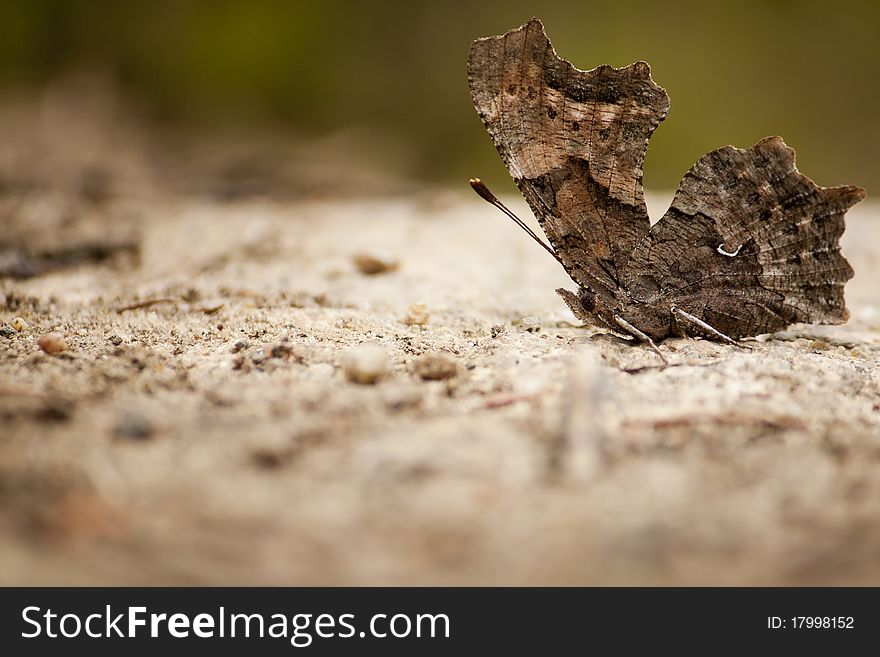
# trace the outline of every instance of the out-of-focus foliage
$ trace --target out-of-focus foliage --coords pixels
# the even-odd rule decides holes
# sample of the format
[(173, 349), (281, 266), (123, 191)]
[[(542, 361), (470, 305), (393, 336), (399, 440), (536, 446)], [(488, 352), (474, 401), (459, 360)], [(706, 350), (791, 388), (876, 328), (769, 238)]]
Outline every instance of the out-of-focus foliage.
[(875, 155), (880, 145), (880, 4), (848, 1), (814, 2), (740, 0), (736, 2), (525, 2), (521, 0), (341, 2), (258, 0), (153, 0), (145, 2), (66, 0), (4, 0), (0, 5), (0, 94), (38, 86), (71, 69), (97, 69), (119, 82), (123, 89), (157, 114), (188, 125), (244, 123), (313, 136), (343, 131), (367, 135), (377, 148), (377, 165), (424, 180), (458, 182), (472, 174), (503, 181), (505, 173), (471, 106), (465, 76), (466, 51), (472, 38), (501, 33), (539, 13), (558, 52), (583, 69), (606, 63), (621, 66), (642, 58), (652, 65), (654, 79), (669, 91), (672, 113), (653, 138), (646, 163), (646, 186), (671, 188), (700, 154), (727, 143), (746, 147), (765, 135), (780, 134), (798, 150), (799, 166), (822, 184), (856, 183), (869, 187), (880, 181), (880, 163)]

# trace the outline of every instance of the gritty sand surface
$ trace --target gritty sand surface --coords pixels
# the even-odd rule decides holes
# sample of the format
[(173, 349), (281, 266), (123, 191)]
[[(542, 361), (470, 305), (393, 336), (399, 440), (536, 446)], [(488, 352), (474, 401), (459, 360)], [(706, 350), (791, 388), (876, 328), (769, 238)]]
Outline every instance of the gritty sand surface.
[[(110, 199), (90, 185), (7, 185), (1, 198), (7, 242), (43, 252), (95, 240), (135, 240), (140, 256), (126, 252), (20, 280), (0, 279), (0, 326), (22, 317), (28, 326), (0, 338), (0, 584), (880, 584), (880, 207), (865, 202), (850, 213), (843, 245), (857, 275), (846, 289), (852, 320), (843, 327), (804, 326), (750, 343), (751, 352), (699, 340), (668, 340), (660, 347), (675, 367), (625, 371), (658, 363), (651, 351), (578, 326), (552, 289), (571, 283), (557, 265), (499, 214), (470, 195), (426, 191), (389, 199), (171, 194), (132, 184), (136, 174), (115, 177)], [(366, 276), (355, 264), (358, 253), (397, 263), (393, 270)], [(59, 334), (68, 348), (54, 356), (42, 352), (36, 341), (49, 331)], [(162, 303), (118, 312), (128, 305), (151, 299)], [(655, 217), (666, 199), (651, 197)]]

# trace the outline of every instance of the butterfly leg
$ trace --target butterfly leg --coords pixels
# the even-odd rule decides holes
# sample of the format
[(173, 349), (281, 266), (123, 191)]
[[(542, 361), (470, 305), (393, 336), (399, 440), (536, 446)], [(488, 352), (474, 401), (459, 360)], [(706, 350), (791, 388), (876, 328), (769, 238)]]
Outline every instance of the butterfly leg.
[(700, 329), (722, 341), (744, 350), (751, 350), (732, 338), (724, 334), (702, 320), (691, 314), (684, 311), (676, 306), (671, 306), (670, 310), (672, 314), (696, 326)]
[(613, 318), (618, 325), (627, 333), (649, 345), (650, 348), (658, 355), (665, 366), (669, 364), (667, 360), (652, 339), (645, 333), (638, 329), (618, 315), (614, 315)]

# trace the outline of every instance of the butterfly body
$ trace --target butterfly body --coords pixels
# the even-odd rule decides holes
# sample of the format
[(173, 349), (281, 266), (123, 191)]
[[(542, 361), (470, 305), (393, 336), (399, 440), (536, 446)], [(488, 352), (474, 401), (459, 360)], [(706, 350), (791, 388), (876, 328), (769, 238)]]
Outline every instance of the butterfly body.
[(685, 175), (668, 211), (653, 228), (649, 222), (642, 186), (642, 165), (650, 136), (669, 111), (669, 95), (652, 81), (649, 65), (641, 61), (622, 68), (603, 66), (584, 72), (557, 55), (536, 18), (504, 35), (475, 40), (468, 59), (468, 78), (474, 105), (514, 180), (550, 241), (554, 254), (579, 288), (576, 292), (557, 290), (575, 315), (583, 321), (614, 330), (628, 324), (654, 339), (694, 334), (694, 324), (681, 318), (695, 318), (734, 338), (776, 331), (796, 322), (842, 323), (848, 316), (842, 288), (853, 272), (838, 248), (846, 210), (864, 197), (864, 190), (853, 186), (821, 188), (795, 169), (794, 152), (778, 137), (767, 137), (747, 150), (726, 146), (704, 155)]

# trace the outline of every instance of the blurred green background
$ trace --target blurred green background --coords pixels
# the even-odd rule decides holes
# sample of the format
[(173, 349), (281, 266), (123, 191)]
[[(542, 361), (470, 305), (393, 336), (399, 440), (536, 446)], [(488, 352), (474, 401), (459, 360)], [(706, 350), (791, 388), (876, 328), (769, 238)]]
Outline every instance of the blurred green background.
[(779, 134), (797, 149), (799, 167), (823, 185), (854, 183), (872, 189), (880, 180), (880, 164), (875, 156), (880, 144), (880, 2), (810, 2), (741, 0), (737, 2), (528, 2), (517, 0), (484, 0), (480, 2), (322, 2), (255, 0), (152, 0), (148, 2), (108, 2), (77, 0), (3, 0), (0, 4), (0, 96), (38, 88), (70, 70), (96, 70), (114, 80), (151, 115), (187, 127), (257, 126), (308, 138), (343, 132), (364, 135), (375, 150), (376, 165), (418, 181), (461, 184), (469, 176), (480, 175), (507, 193), (512, 187), (471, 105), (466, 84), (465, 61), (471, 39), (501, 33), (539, 14), (558, 52), (583, 69), (606, 63), (621, 66), (642, 58), (652, 65), (654, 79), (670, 93), (672, 113), (653, 138), (646, 163), (646, 187), (672, 189), (686, 170), (703, 152), (730, 143), (744, 148), (766, 135)]

